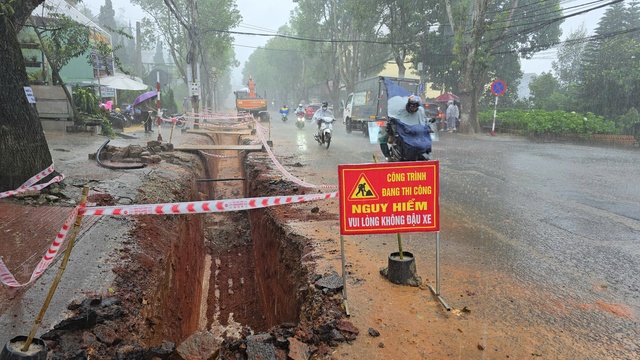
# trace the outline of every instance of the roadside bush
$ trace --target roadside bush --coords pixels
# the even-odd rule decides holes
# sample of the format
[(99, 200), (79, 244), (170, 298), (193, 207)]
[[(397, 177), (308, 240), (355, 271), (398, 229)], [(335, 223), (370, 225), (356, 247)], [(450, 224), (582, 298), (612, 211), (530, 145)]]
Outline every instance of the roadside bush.
[(102, 117), (101, 127), (102, 131), (102, 135), (106, 136), (111, 138), (114, 137), (115, 133), (112, 126), (111, 120), (107, 117)]
[(73, 96), (74, 102), (78, 111), (91, 115), (99, 115), (99, 104), (98, 99), (94, 93), (92, 88), (85, 88), (77, 86), (73, 88)]
[(633, 135), (636, 140), (640, 142), (640, 115), (638, 111), (632, 106), (627, 112), (619, 118), (618, 123), (619, 127), (623, 133), (629, 135)]
[[(616, 134), (615, 124), (611, 121), (606, 120), (601, 116), (597, 116), (592, 113), (580, 114), (574, 112), (533, 110), (510, 110), (498, 113), (497, 118), (501, 119), (502, 123), (501, 127), (503, 131), (519, 133), (529, 135), (543, 135), (548, 134), (559, 135), (576, 134), (582, 137), (589, 137), (594, 134)], [(493, 111), (486, 111), (479, 113), (479, 119), (480, 125), (490, 125), (493, 119)]]

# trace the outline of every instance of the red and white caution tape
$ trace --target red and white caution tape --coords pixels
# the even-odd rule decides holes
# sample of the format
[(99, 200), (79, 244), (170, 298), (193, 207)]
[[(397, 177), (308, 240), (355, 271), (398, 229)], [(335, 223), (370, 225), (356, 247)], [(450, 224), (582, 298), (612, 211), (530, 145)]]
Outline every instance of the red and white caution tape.
[(249, 117), (245, 114), (238, 114), (240, 115), (232, 114), (215, 113), (207, 112), (202, 113), (187, 112), (183, 116), (191, 118), (205, 119), (210, 120), (220, 120), (239, 119)]
[[(195, 125), (207, 127), (220, 127), (231, 128), (245, 126), (251, 122), (243, 122), (235, 124), (227, 124), (229, 125), (221, 124), (216, 124), (212, 123), (200, 122), (196, 123), (195, 121), (185, 120), (188, 119), (198, 119), (196, 118), (183, 116), (183, 120), (181, 120), (187, 124)], [(163, 122), (170, 123), (177, 122), (178, 118), (173, 117), (175, 118), (168, 118), (170, 119), (162, 118)]]
[(338, 196), (337, 192), (322, 194), (311, 194), (292, 196), (262, 197), (237, 199), (220, 200), (188, 202), (161, 204), (145, 204), (122, 206), (87, 207), (79, 210), (81, 214), (89, 216), (97, 216), (112, 215), (116, 216), (147, 215), (180, 214), (210, 213), (231, 211), (248, 210), (272, 206), (334, 198)]
[(229, 114), (217, 114), (213, 113), (209, 114), (197, 113), (187, 113), (183, 116), (188, 119), (215, 120), (230, 120), (249, 119), (252, 117), (248, 114), (231, 115)]
[(0, 198), (2, 198), (16, 195), (16, 194), (32, 190), (40, 190), (55, 182), (63, 181), (64, 175), (60, 175), (55, 177), (46, 183), (37, 185), (33, 185), (52, 173), (56, 169), (53, 162), (48, 168), (37, 174), (28, 180), (16, 190), (12, 190), (0, 193)]
[(261, 126), (256, 128), (256, 132), (261, 132), (263, 136), (262, 137), (260, 136), (249, 143), (252, 145), (254, 145), (262, 142), (262, 138), (268, 133), (268, 129), (265, 127), (264, 127)]
[[(247, 114), (234, 115), (227, 114), (205, 113), (185, 113), (181, 118), (183, 122), (187, 123), (187, 124), (203, 126), (214, 127), (222, 126), (227, 127), (236, 127), (251, 123), (251, 116)], [(249, 121), (244, 121), (240, 123), (230, 124), (231, 125), (212, 124), (204, 122), (194, 122), (197, 120), (239, 120), (241, 119), (249, 119)], [(171, 124), (179, 121), (178, 117), (172, 117), (168, 118), (160, 118), (163, 122)]]
[[(19, 283), (0, 258), (0, 282), (10, 287), (21, 287), (29, 284), (36, 280), (48, 267), (57, 255), (66, 238), (71, 225), (79, 213), (85, 216), (102, 216), (106, 215), (119, 216), (145, 215), (209, 213), (255, 209), (279, 205), (298, 203), (339, 197), (337, 192), (321, 194), (310, 194), (294, 196), (282, 196), (221, 200), (159, 204), (151, 204), (122, 206), (78, 207), (74, 209), (34, 271), (29, 281), (23, 284)], [(268, 129), (254, 120), (257, 125), (257, 132), (264, 146), (275, 165), (288, 178), (301, 186), (319, 188), (337, 188), (337, 186), (325, 185), (315, 185), (304, 182), (291, 175), (277, 160), (267, 144), (264, 134)], [(33, 177), (16, 190), (0, 194), (8, 196), (21, 192), (34, 189), (39, 190), (53, 182), (62, 180), (65, 176), (58, 176), (46, 184), (30, 186), (45, 177), (54, 170), (53, 163), (49, 168)], [(211, 154), (206, 155), (215, 156)]]
[(58, 253), (65, 240), (71, 226), (78, 214), (78, 209), (81, 207), (75, 207), (65, 222), (47, 251), (37, 266), (32, 273), (30, 280), (28, 282), (21, 284), (17, 281), (13, 275), (8, 269), (0, 257), (0, 281), (4, 284), (10, 287), (23, 287), (33, 282), (47, 269)]
[(265, 149), (275, 165), (283, 174), (286, 177), (292, 181), (304, 187), (313, 188), (325, 188), (330, 189), (337, 188), (337, 185), (316, 185), (305, 182), (295, 177), (286, 170), (278, 161), (268, 145), (263, 133), (266, 128), (260, 124), (254, 119), (257, 126), (257, 132), (262, 142)]
[(0, 281), (10, 287), (21, 287), (29, 284), (36, 280), (48, 267), (55, 258), (64, 242), (72, 223), (78, 214), (85, 216), (124, 216), (147, 215), (170, 215), (220, 212), (246, 210), (274, 206), (320, 200), (338, 197), (338, 192), (319, 194), (311, 194), (292, 196), (262, 197), (252, 198), (221, 200), (157, 204), (146, 204), (122, 206), (76, 207), (68, 218), (38, 265), (27, 283), (20, 284), (6, 266), (0, 258)]

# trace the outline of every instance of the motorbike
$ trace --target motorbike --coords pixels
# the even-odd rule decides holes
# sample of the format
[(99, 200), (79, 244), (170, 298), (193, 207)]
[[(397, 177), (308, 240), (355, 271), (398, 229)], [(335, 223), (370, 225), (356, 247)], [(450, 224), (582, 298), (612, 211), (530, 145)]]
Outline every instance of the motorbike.
[(284, 122), (286, 122), (288, 119), (288, 115), (289, 111), (287, 108), (286, 110), (282, 109), (281, 108), (280, 112), (282, 116), (281, 120)]
[(185, 118), (183, 114), (169, 114), (169, 109), (162, 108), (160, 111), (160, 116), (161, 120), (160, 125), (158, 125), (157, 117), (155, 111), (150, 111), (151, 117), (153, 120), (153, 126), (157, 126), (161, 126), (165, 124), (179, 128), (183, 128), (187, 124), (187, 120)]
[(430, 160), (430, 154), (432, 150), (432, 138), (431, 133), (435, 132), (434, 125), (437, 119), (433, 118), (428, 120), (428, 126), (420, 125), (408, 125), (397, 119), (393, 118), (389, 118), (386, 129), (389, 136), (387, 144), (389, 151), (389, 162), (410, 161), (426, 161)]
[(117, 109), (113, 110), (109, 113), (109, 117), (113, 126), (113, 127), (121, 129), (131, 126), (134, 120), (132, 115), (128, 111), (124, 110)]
[(305, 124), (305, 116), (304, 112), (299, 112), (295, 114), (297, 115), (296, 127), (297, 126), (299, 130), (300, 129), (304, 128)]
[(314, 139), (322, 146), (323, 144), (328, 149), (331, 142), (333, 122), (336, 120), (331, 117), (324, 117), (320, 119), (320, 125), (319, 133), (314, 135)]
[(185, 127), (186, 123), (186, 121), (183, 115), (177, 114), (172, 114), (170, 118), (168, 119), (172, 122), (175, 122), (175, 126), (179, 128), (181, 128)]

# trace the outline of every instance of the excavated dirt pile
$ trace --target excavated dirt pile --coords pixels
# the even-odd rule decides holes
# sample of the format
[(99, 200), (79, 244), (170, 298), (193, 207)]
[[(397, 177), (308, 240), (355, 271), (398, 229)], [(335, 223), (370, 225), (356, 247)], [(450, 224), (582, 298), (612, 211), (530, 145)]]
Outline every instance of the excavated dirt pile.
[[(83, 301), (69, 305), (70, 316), (42, 336), (50, 347), (50, 359), (302, 359), (330, 357), (331, 346), (355, 340), (359, 330), (345, 319), (342, 307), (342, 278), (336, 273), (316, 274), (312, 257), (312, 240), (291, 232), (282, 216), (304, 220), (325, 219), (331, 215), (316, 211), (301, 213), (280, 206), (253, 210), (192, 215), (149, 215), (133, 218), (133, 229), (115, 255), (118, 264), (113, 270), (117, 276), (114, 286), (106, 294), (91, 294)], [(163, 151), (160, 167), (147, 173), (134, 203), (159, 203), (301, 194), (308, 190), (281, 178), (271, 167), (267, 154), (226, 151), (192, 154)], [(246, 181), (195, 181), (215, 178), (246, 178)], [(238, 138), (213, 137), (214, 143), (237, 142)]]

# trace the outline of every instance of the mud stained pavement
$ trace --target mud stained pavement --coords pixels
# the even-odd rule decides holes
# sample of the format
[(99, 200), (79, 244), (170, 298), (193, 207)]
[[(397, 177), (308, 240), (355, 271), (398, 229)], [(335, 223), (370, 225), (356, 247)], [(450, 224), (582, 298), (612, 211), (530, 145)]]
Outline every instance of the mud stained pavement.
[[(223, 358), (245, 358), (248, 348), (260, 348), (260, 342), (275, 345), (274, 358), (290, 358), (306, 359), (313, 350), (314, 358), (367, 359), (635, 359), (640, 350), (637, 300), (621, 301), (607, 283), (595, 281), (587, 296), (572, 282), (557, 288), (549, 277), (523, 271), (526, 257), (541, 257), (540, 267), (551, 266), (551, 255), (539, 256), (541, 252), (510, 254), (510, 246), (532, 228), (515, 228), (520, 209), (504, 216), (483, 203), (479, 210), (462, 200), (473, 196), (451, 178), (480, 173), (473, 161), (452, 157), (456, 151), (480, 152), (467, 147), (476, 140), (455, 134), (441, 136), (434, 155), (441, 160), (442, 195), (441, 294), (452, 310), (447, 313), (425, 285), (435, 283), (435, 234), (403, 233), (403, 249), (414, 253), (422, 287), (397, 286), (379, 274), (390, 252), (397, 251), (396, 234), (345, 237), (348, 299), (351, 317), (345, 321), (340, 292), (322, 298), (312, 284), (318, 275), (341, 271), (338, 199), (278, 206), (256, 210), (203, 215), (151, 216), (100, 219), (80, 241), (78, 266), (71, 266), (65, 276), (67, 296), (60, 299), (43, 325), (54, 359), (85, 358), (141, 358), (145, 353), (166, 359), (182, 343), (182, 354), (213, 354), (218, 343), (211, 335), (244, 335), (243, 341), (228, 340)], [(235, 151), (222, 151), (208, 155), (178, 153), (164, 154), (162, 163), (134, 173), (103, 171), (80, 157), (64, 152), (53, 152), (68, 178), (84, 178), (109, 192), (116, 203), (155, 203), (328, 192), (334, 189), (302, 187), (284, 176), (263, 152), (238, 155)], [(293, 123), (272, 122), (269, 134), (277, 160), (295, 177), (315, 185), (337, 185), (337, 163), (368, 163), (380, 151), (357, 132), (349, 134), (336, 124), (331, 149), (320, 148), (312, 137), (314, 126), (298, 130)], [(14, 327), (2, 335), (25, 335), (42, 301), (35, 297), (3, 312), (2, 321)], [(48, 271), (43, 278), (16, 297), (47, 290), (54, 272)], [(173, 142), (211, 144), (206, 137), (179, 133)], [(204, 183), (195, 179), (234, 178), (260, 179), (238, 186), (235, 181)], [(254, 331), (263, 331), (280, 324), (270, 335), (247, 338)], [(272, 253), (264, 252), (280, 243), (295, 245)], [(91, 257), (105, 238), (109, 244), (98, 257)], [(73, 330), (49, 331), (56, 324), (75, 326)], [(296, 259), (300, 266), (269, 267)], [(504, 141), (515, 147), (519, 142), (497, 137), (492, 146)], [(271, 276), (281, 281), (265, 286), (261, 279)], [(358, 336), (345, 339), (343, 329), (360, 332)], [(79, 142), (95, 151), (91, 138)], [(303, 279), (303, 286), (292, 288), (293, 279)], [(269, 240), (261, 249), (254, 248), (261, 238)], [(4, 287), (0, 292), (0, 301), (8, 300)], [(470, 188), (478, 188), (481, 183), (476, 177)], [(58, 149), (67, 139), (49, 145)], [(222, 143), (238, 139), (214, 138)], [(316, 342), (321, 334), (329, 341)], [(492, 192), (486, 198), (502, 195)]]
[[(163, 340), (181, 336), (183, 332), (191, 332), (198, 319), (192, 321), (186, 316), (191, 293), (184, 291), (163, 293), (162, 289), (172, 287), (171, 279), (186, 288), (196, 289), (200, 286), (189, 286), (195, 281), (201, 281), (189, 271), (197, 272), (197, 263), (190, 260), (191, 270), (174, 274), (169, 281), (163, 276), (168, 253), (175, 252), (184, 256), (204, 252), (197, 248), (182, 250), (181, 246), (191, 243), (177, 241), (181, 236), (197, 238), (202, 232), (189, 234), (189, 229), (198, 229), (196, 218), (150, 216), (142, 217), (106, 217), (85, 217), (84, 224), (93, 225), (79, 237), (59, 287), (36, 335), (47, 340), (51, 359), (88, 358), (111, 358), (141, 352), (140, 343), (150, 343), (159, 346)], [(62, 190), (64, 203), (37, 207), (38, 211), (56, 210), (62, 214), (74, 206), (84, 185), (91, 187), (89, 202), (99, 205), (176, 202), (198, 196), (186, 186), (202, 168), (196, 156), (180, 153), (164, 153), (162, 164), (137, 170), (115, 171), (100, 167), (87, 155), (94, 154), (105, 138), (89, 134), (71, 134), (48, 132), (47, 139), (56, 163), (56, 170), (66, 175), (65, 186)], [(13, 336), (27, 334), (43, 302), (60, 262), (60, 255), (46, 273), (32, 285), (22, 289), (5, 291), (4, 286), (0, 294), (3, 305), (0, 320), (3, 324), (1, 333), (4, 344)], [(35, 266), (62, 224), (61, 222), (49, 229), (52, 234), (43, 231), (41, 236), (23, 237), (24, 244), (7, 262), (11, 271), (16, 267), (18, 255), (30, 255), (22, 265), (30, 272)], [(157, 134), (142, 134), (139, 130), (136, 137), (112, 141), (111, 145), (124, 147), (133, 144), (145, 145), (155, 139)], [(178, 133), (174, 135), (174, 144), (183, 141), (199, 141), (198, 137), (192, 138)], [(187, 259), (176, 257), (169, 264), (168, 269), (185, 264)], [(28, 224), (23, 228), (11, 230), (38, 236), (28, 229), (38, 230)], [(8, 199), (14, 205), (31, 208), (22, 201)], [(185, 296), (187, 308), (179, 306), (179, 296)], [(24, 282), (29, 277), (18, 271), (18, 280)], [(26, 218), (32, 222), (41, 222), (40, 215)], [(157, 302), (165, 302), (174, 306), (156, 307)], [(166, 331), (167, 335), (156, 335), (156, 331)], [(173, 313), (174, 317), (166, 317), (167, 312)], [(156, 354), (167, 353), (159, 349)], [(195, 240), (192, 244), (204, 244)]]
[[(329, 353), (328, 342), (353, 340), (357, 331), (350, 323), (339, 320), (343, 317), (338, 294), (314, 289), (312, 283), (321, 275), (313, 275), (314, 263), (309, 261), (299, 266), (311, 245), (299, 236), (288, 240), (279, 218), (288, 216), (288, 210), (264, 209), (253, 213), (250, 220), (246, 212), (231, 212), (203, 215), (148, 215), (132, 217), (102, 217), (90, 230), (96, 233), (80, 237), (61, 285), (37, 335), (47, 342), (51, 359), (90, 358), (108, 359), (112, 358), (131, 359), (154, 357), (208, 358), (219, 351), (222, 358), (250, 357), (260, 353), (276, 355), (281, 358), (291, 351), (325, 357)], [(67, 174), (66, 198), (75, 199), (83, 185), (88, 184), (99, 193), (91, 193), (90, 199), (104, 205), (169, 203), (210, 199), (229, 199), (245, 197), (248, 192), (253, 196), (304, 193), (299, 187), (282, 181), (278, 172), (246, 185), (243, 181), (201, 182), (195, 180), (244, 177), (244, 160), (248, 155), (234, 150), (207, 154), (169, 152), (160, 154), (163, 162), (138, 171), (106, 171), (87, 159), (87, 154), (95, 152), (102, 139), (51, 134), (50, 146), (61, 150), (58, 170)], [(55, 272), (55, 264), (33, 287), (2, 293), (1, 299), (12, 308), (2, 312), (4, 342), (13, 336), (27, 333)], [(242, 139), (237, 136), (230, 137), (177, 134), (173, 143), (204, 144), (235, 144)], [(32, 268), (38, 261), (37, 255), (49, 245), (46, 241), (32, 249), (21, 248), (20, 254), (33, 258), (24, 268)], [(252, 168), (254, 179), (272, 171), (266, 158), (258, 155)], [(323, 212), (312, 211), (296, 217), (309, 221), (318, 220)], [(121, 142), (122, 146), (154, 140), (156, 134), (147, 134), (145, 138)], [(11, 252), (10, 269), (16, 267), (17, 255)], [(83, 257), (81, 263), (73, 255), (78, 254)], [(227, 336), (222, 350), (217, 349)], [(256, 333), (268, 330), (272, 333)]]
[[(517, 224), (528, 220), (519, 208), (504, 208), (508, 202), (504, 201), (495, 210), (487, 201), (471, 204), (471, 199), (490, 199), (509, 194), (511, 187), (501, 189), (503, 174), (499, 171), (511, 163), (506, 159), (495, 160), (496, 153), (507, 158), (516, 149), (534, 154), (544, 152), (555, 156), (573, 148), (561, 145), (548, 151), (543, 144), (529, 144), (526, 139), (446, 134), (434, 146), (434, 155), (441, 167), (441, 294), (452, 310), (446, 312), (425, 285), (435, 285), (435, 234), (407, 233), (402, 235), (403, 249), (415, 254), (418, 274), (423, 278), (423, 285), (417, 288), (394, 285), (380, 275), (380, 268), (387, 266), (387, 256), (398, 248), (395, 234), (345, 237), (348, 278), (347, 283), (351, 320), (362, 332), (353, 344), (340, 344), (330, 353), (337, 359), (635, 359), (640, 352), (640, 337), (638, 289), (624, 300), (603, 282), (597, 282), (584, 292), (575, 280), (556, 287), (550, 279), (522, 269), (545, 268), (558, 247), (514, 255), (508, 251), (517, 243), (536, 233), (537, 225), (521, 229)], [(380, 158), (378, 144), (371, 144), (358, 132), (346, 134), (343, 126), (335, 125), (331, 148), (327, 152), (312, 140), (313, 128), (297, 131), (294, 127), (274, 122), (271, 134), (276, 155), (289, 171), (306, 182), (321, 185), (338, 184), (337, 163), (371, 163), (373, 154)], [(294, 232), (315, 239), (314, 253), (319, 272), (332, 269), (340, 271), (340, 242), (338, 221), (327, 218), (317, 222), (288, 221)], [(315, 207), (328, 214), (338, 215), (338, 200), (329, 200), (310, 204), (291, 205), (299, 212), (304, 213)], [(637, 164), (631, 157), (623, 172), (639, 173)], [(635, 220), (629, 231), (638, 235), (640, 226)], [(567, 158), (588, 153), (579, 147)], [(544, 185), (552, 176), (545, 172), (540, 184)], [(517, 203), (531, 206), (531, 199), (526, 197)], [(568, 279), (580, 278), (568, 269)], [(618, 258), (626, 266), (627, 256)], [(495, 153), (486, 150), (496, 147)]]

